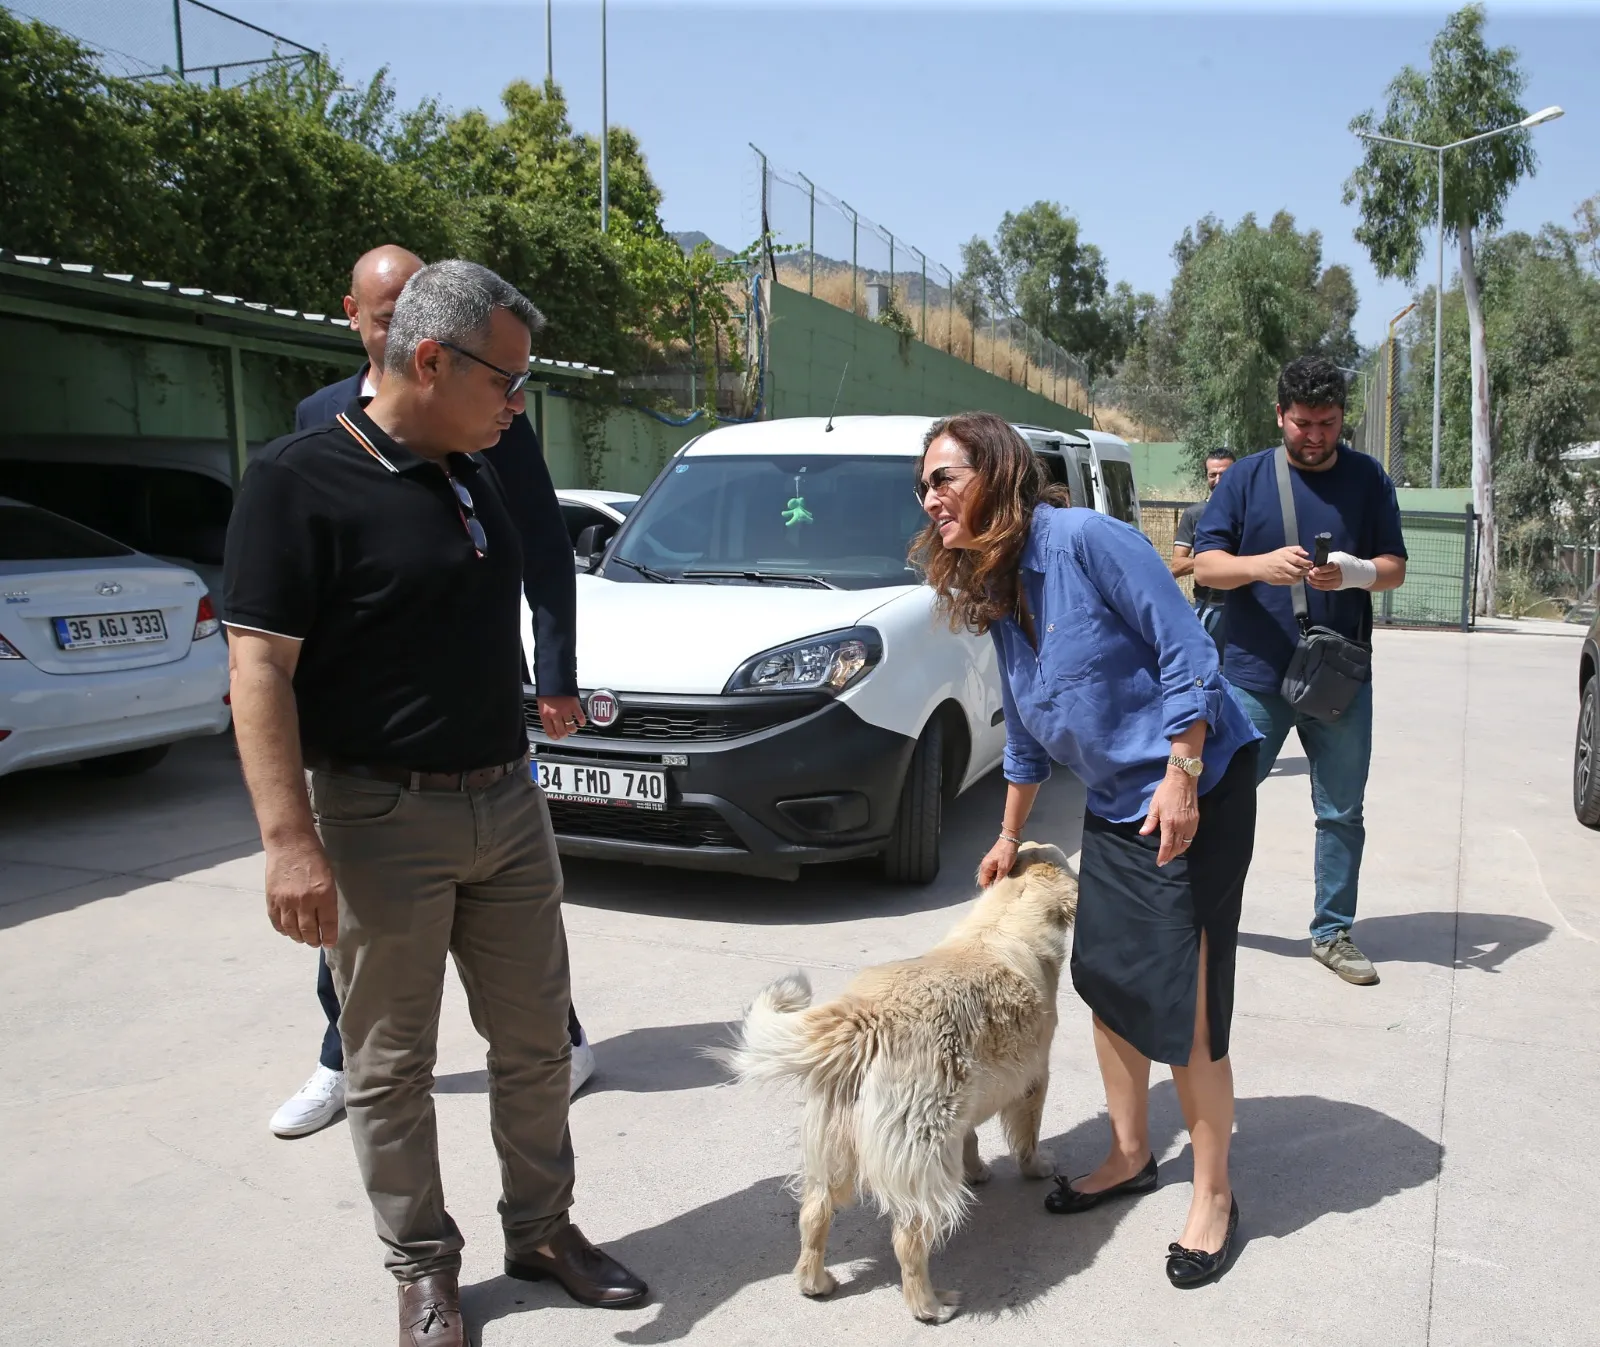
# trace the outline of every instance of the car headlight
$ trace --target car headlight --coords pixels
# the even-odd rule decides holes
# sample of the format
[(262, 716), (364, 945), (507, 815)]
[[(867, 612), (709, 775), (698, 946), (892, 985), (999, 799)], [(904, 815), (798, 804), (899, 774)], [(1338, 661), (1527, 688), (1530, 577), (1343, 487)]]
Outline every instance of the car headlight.
[(725, 693), (822, 692), (836, 695), (864, 677), (881, 660), (883, 648), (881, 635), (870, 627), (861, 627), (810, 637), (757, 654), (739, 667), (727, 684)]

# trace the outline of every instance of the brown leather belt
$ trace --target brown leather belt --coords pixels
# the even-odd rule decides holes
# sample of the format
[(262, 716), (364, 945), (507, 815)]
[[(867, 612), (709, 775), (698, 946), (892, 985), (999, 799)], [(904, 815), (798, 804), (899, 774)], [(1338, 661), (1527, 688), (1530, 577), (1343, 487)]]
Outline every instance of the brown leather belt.
[(525, 754), (513, 762), (462, 772), (420, 772), (397, 767), (358, 764), (320, 756), (307, 757), (306, 765), (310, 770), (399, 784), (413, 790), (461, 791), (485, 788), (516, 772), (528, 770), (529, 757)]

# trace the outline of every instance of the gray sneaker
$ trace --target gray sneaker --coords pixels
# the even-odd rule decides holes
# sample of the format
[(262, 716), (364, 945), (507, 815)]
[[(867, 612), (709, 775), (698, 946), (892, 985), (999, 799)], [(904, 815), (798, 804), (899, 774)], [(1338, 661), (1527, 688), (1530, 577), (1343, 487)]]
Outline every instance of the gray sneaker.
[(1373, 964), (1351, 941), (1347, 932), (1340, 932), (1335, 938), (1327, 942), (1311, 941), (1311, 952), (1313, 957), (1333, 971), (1346, 982), (1358, 985), (1373, 985), (1380, 980)]

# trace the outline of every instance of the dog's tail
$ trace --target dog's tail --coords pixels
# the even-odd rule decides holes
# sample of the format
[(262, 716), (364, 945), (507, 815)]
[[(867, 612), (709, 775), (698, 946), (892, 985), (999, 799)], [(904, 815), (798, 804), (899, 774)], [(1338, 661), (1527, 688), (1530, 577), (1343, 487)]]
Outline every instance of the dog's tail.
[(770, 984), (756, 998), (736, 1032), (733, 1045), (712, 1052), (740, 1081), (766, 1083), (794, 1080), (830, 1096), (853, 1096), (869, 1059), (869, 1037), (860, 1021), (837, 1003), (811, 1008), (812, 990), (804, 974), (796, 971)]

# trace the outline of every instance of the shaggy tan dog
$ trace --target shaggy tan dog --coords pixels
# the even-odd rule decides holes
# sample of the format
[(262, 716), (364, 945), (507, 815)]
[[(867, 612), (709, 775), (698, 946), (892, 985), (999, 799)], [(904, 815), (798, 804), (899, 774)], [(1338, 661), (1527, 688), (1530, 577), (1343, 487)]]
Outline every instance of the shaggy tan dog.
[(868, 968), (835, 1000), (813, 1008), (808, 980), (797, 972), (766, 987), (746, 1015), (733, 1047), (718, 1054), (742, 1081), (800, 1081), (804, 1100), (799, 1188), (801, 1252), (795, 1272), (802, 1293), (825, 1297), (838, 1285), (825, 1268), (825, 1249), (833, 1213), (860, 1192), (871, 1196), (891, 1221), (905, 1300), (918, 1320), (943, 1323), (957, 1311), (960, 1293), (935, 1291), (929, 1279), (929, 1252), (957, 1229), (972, 1197), (967, 1185), (987, 1180), (973, 1129), (997, 1114), (1023, 1175), (1050, 1177), (1054, 1162), (1038, 1145), (1061, 967), (1077, 901), (1077, 881), (1059, 848), (1024, 843), (1011, 874), (990, 887), (942, 943), (920, 958)]

